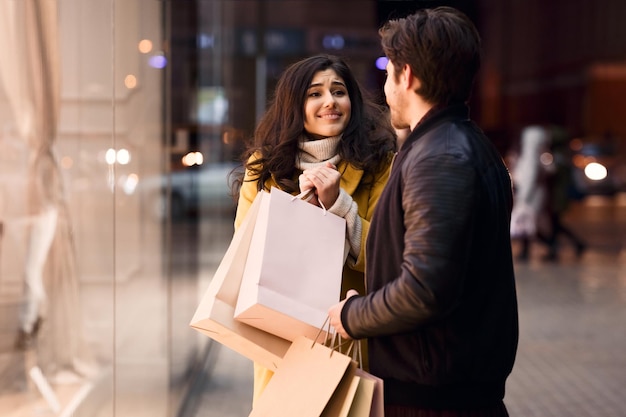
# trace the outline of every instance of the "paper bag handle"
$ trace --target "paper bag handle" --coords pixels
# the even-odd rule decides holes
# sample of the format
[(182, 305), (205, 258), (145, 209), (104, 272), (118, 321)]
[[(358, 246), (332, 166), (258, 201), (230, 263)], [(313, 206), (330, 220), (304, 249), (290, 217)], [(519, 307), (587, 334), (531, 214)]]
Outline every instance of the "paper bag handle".
[(326, 338), (323, 342), (322, 344), (325, 345), (328, 343), (329, 339), (329, 335), (331, 332), (331, 326), (329, 320), (329, 316), (326, 316), (326, 318), (324, 322), (320, 328), (313, 342), (312, 346), (316, 343), (319, 337), (322, 333), (323, 332), (325, 327), (327, 328), (326, 333)]
[[(296, 199), (300, 199), (308, 202), (313, 197), (314, 193), (314, 189), (303, 190), (299, 195), (293, 196), (291, 201), (295, 201)], [(326, 215), (327, 210), (323, 203), (322, 202), (318, 200), (318, 201), (321, 206), (323, 210), (323, 215)]]
[[(327, 316), (325, 320), (312, 343), (311, 348), (313, 348), (319, 337), (325, 328), (327, 328), (326, 333), (326, 337), (322, 344), (330, 348), (331, 351), (330, 356), (334, 352), (339, 350), (343, 345), (350, 343), (346, 351), (346, 355), (351, 355), (352, 359), (357, 363), (360, 369), (362, 369), (362, 357), (361, 340), (349, 340), (343, 341), (342, 337), (337, 332), (333, 332), (329, 321), (329, 316)], [(330, 336), (331, 332), (333, 336)]]

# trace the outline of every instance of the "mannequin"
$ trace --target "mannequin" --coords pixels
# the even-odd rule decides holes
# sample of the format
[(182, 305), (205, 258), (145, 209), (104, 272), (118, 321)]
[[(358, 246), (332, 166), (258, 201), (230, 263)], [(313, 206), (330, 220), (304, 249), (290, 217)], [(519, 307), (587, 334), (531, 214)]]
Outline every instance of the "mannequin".
[(51, 205), (42, 208), (40, 213), (32, 218), (32, 222), (30, 226), (28, 243), (25, 262), (24, 281), (24, 302), (20, 317), (20, 328), (16, 344), (17, 348), (23, 350), (31, 348), (43, 322), (46, 297), (43, 276), (44, 266), (55, 234), (58, 216), (58, 209)]

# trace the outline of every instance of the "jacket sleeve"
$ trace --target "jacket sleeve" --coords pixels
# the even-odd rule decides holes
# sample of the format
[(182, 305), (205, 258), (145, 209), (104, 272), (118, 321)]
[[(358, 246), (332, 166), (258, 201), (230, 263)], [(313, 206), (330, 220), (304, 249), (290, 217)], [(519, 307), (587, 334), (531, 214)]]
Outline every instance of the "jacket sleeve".
[[(475, 192), (475, 171), (469, 162), (453, 155), (445, 154), (403, 165), (402, 202), (403, 213), (404, 235), (396, 238), (403, 239), (404, 248), (399, 276), (393, 278), (381, 288), (365, 296), (352, 299), (345, 306), (342, 312), (342, 321), (349, 334), (356, 338), (379, 336), (409, 331), (446, 316), (457, 304), (464, 285), (464, 274), (469, 254), (468, 244), (472, 232)], [(368, 253), (368, 256), (385, 256), (379, 253)]]

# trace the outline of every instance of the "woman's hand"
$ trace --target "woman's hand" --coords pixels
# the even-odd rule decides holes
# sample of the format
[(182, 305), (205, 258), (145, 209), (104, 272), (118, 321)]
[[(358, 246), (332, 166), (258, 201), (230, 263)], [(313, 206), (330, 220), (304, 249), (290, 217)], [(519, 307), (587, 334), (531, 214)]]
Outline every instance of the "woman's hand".
[(303, 171), (299, 178), (299, 185), (301, 191), (312, 189), (315, 191), (315, 196), (309, 201), (313, 204), (320, 205), (319, 201), (327, 208), (331, 207), (335, 202), (339, 195), (341, 175), (333, 164), (327, 162), (324, 166), (308, 169)]

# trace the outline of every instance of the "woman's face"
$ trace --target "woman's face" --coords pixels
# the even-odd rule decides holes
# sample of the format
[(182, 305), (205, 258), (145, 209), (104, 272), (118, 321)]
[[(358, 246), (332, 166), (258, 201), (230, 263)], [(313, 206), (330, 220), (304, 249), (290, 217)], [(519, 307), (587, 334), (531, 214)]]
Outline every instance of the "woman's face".
[(347, 89), (343, 79), (337, 75), (335, 71), (331, 69), (316, 72), (307, 91), (307, 96), (304, 106), (304, 129), (312, 139), (320, 139), (341, 134), (347, 126), (351, 116), (351, 103)]

